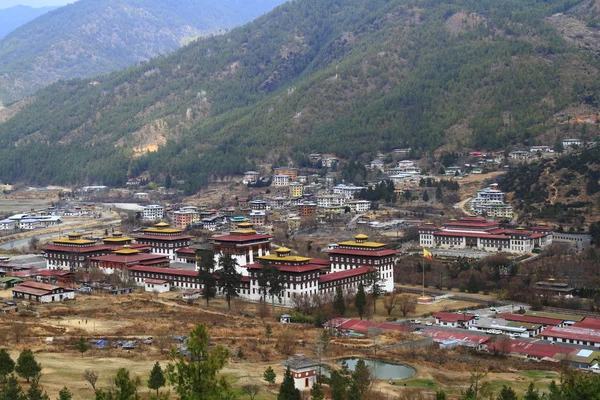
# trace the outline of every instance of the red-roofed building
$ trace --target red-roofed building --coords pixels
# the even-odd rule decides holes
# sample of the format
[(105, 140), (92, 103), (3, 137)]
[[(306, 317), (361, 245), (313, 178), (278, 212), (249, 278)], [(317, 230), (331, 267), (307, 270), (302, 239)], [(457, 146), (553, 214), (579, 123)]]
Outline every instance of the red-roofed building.
[(410, 326), (381, 322), (376, 322), (357, 319), (336, 318), (324, 323), (324, 328), (333, 328), (336, 332), (345, 334), (352, 333), (368, 334), (371, 329), (378, 329), (386, 331), (407, 332), (413, 331), (415, 329)]
[(600, 347), (600, 330), (571, 326), (569, 327), (548, 327), (541, 333), (541, 337), (545, 340), (547, 340), (559, 343), (568, 343), (589, 346)]
[(373, 267), (361, 267), (344, 271), (335, 272), (319, 276), (319, 293), (330, 293), (332, 296), (338, 286), (342, 286), (345, 290), (350, 289), (356, 290), (361, 282), (364, 282), (368, 276), (377, 270)]
[(188, 247), (192, 244), (192, 236), (182, 234), (183, 230), (172, 228), (166, 222), (159, 222), (150, 228), (144, 229), (143, 234), (134, 235), (134, 237), (139, 244), (143, 244), (151, 247), (151, 252), (154, 254), (163, 255), (167, 256), (170, 260), (175, 260), (176, 250)]
[(75, 293), (73, 290), (58, 286), (36, 282), (28, 281), (14, 287), (12, 290), (14, 298), (35, 301), (41, 303), (59, 302), (66, 300), (71, 300), (75, 299)]
[(391, 249), (387, 249), (384, 243), (373, 242), (368, 240), (368, 236), (359, 233), (353, 240), (339, 243), (338, 247), (329, 251), (329, 260), (331, 267), (331, 272), (338, 272), (345, 271), (361, 267), (371, 267), (376, 269), (382, 286), (385, 291), (390, 292), (394, 290), (394, 266), (397, 251)]
[(270, 254), (272, 236), (270, 235), (257, 233), (252, 227), (251, 223), (244, 222), (239, 224), (236, 230), (232, 231), (227, 235), (216, 236), (211, 238), (215, 257), (215, 262), (218, 263), (220, 257), (226, 254), (230, 254), (237, 262), (240, 269), (237, 271), (247, 276), (247, 271), (244, 267), (255, 262), (260, 257), (265, 256)]
[(478, 348), (482, 348), (483, 345), (489, 341), (489, 337), (485, 335), (479, 335), (470, 333), (454, 332), (442, 330), (432, 329), (426, 329), (421, 333), (425, 336), (433, 338), (436, 342), (441, 343), (439, 342), (457, 341), (459, 345), (470, 347)]
[(98, 268), (105, 273), (111, 274), (115, 271), (121, 271), (126, 270), (129, 266), (138, 265), (160, 267), (165, 268), (169, 267), (170, 261), (166, 255), (162, 255), (142, 253), (137, 250), (127, 246), (125, 248), (115, 251), (113, 254), (100, 256), (90, 258), (89, 261), (91, 267)]
[(573, 325), (574, 327), (592, 329), (600, 330), (600, 319), (596, 318), (586, 317), (583, 321), (579, 322), (575, 322)]
[(53, 244), (43, 246), (42, 249), (44, 258), (46, 258), (47, 268), (52, 269), (70, 270), (73, 271), (86, 266), (90, 257), (105, 255), (112, 253), (112, 246), (105, 244), (97, 244), (95, 240), (82, 239), (82, 235), (77, 233), (71, 233), (65, 238), (53, 240)]
[(467, 327), (475, 324), (475, 319), (473, 315), (467, 315), (459, 313), (441, 312), (437, 312), (433, 314), (437, 325), (456, 327)]
[(552, 243), (552, 231), (536, 232), (523, 229), (509, 230), (501, 229), (498, 222), (488, 221), (482, 218), (469, 217), (445, 223), (442, 228), (427, 225), (418, 227), (420, 238), (420, 246), (427, 248), (456, 249), (472, 248), (487, 251), (498, 251), (514, 253), (525, 253), (530, 252), (537, 248), (544, 248)]
[(529, 323), (532, 324), (538, 324), (543, 326), (544, 328), (550, 326), (556, 326), (560, 327), (563, 326), (564, 322), (563, 320), (560, 320), (526, 315), (505, 313), (500, 315), (499, 317), (508, 321)]

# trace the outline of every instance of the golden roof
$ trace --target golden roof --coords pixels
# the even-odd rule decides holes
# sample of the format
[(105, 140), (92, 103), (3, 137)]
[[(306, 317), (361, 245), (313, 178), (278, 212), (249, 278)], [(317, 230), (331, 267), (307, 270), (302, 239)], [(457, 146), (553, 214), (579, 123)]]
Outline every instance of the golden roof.
[(167, 227), (171, 226), (166, 222), (163, 221), (159, 222), (153, 225), (156, 227)]
[(291, 253), (291, 250), (289, 248), (285, 247), (281, 247), (275, 250), (277, 254), (286, 253)]
[(258, 259), (263, 260), (278, 262), (281, 261), (302, 262), (310, 261), (312, 259), (311, 258), (299, 256), (290, 256), (292, 255), (286, 256), (280, 257), (280, 256), (272, 254), (268, 255), (258, 257)]
[(234, 230), (232, 233), (236, 234), (240, 234), (245, 235), (252, 234), (256, 233), (256, 231), (252, 229), (236, 229), (238, 230)]
[(243, 222), (238, 224), (237, 223), (238, 228), (252, 228), (253, 226), (253, 224), (249, 222)]
[(140, 253), (140, 250), (134, 249), (129, 245), (124, 245), (123, 248), (118, 250), (114, 252), (115, 254), (124, 255), (136, 254)]
[(82, 239), (76, 239), (64, 238), (62, 239), (54, 240), (53, 243), (62, 244), (79, 244), (83, 245), (86, 244), (93, 244), (96, 242), (92, 240)]
[(385, 245), (384, 243), (372, 242), (363, 242), (349, 241), (345, 241), (347, 242), (342, 242), (338, 244), (341, 246), (347, 246), (364, 247), (368, 247), (375, 248), (384, 247)]
[(366, 235), (361, 233), (361, 234), (356, 235), (354, 238), (356, 240), (367, 240), (369, 237)]
[(128, 241), (132, 241), (133, 239), (129, 237), (123, 236), (125, 237), (107, 237), (102, 240), (105, 242), (112, 242), (119, 243)]

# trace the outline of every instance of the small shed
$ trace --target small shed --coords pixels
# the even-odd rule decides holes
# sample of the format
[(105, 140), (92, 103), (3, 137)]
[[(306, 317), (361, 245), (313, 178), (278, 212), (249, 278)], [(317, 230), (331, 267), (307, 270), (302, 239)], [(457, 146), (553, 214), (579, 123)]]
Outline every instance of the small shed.
[(182, 292), (182, 298), (185, 300), (194, 300), (200, 298), (202, 294), (202, 290), (200, 289), (195, 289), (191, 290), (186, 290)]
[(0, 278), (0, 288), (5, 289), (13, 288), (15, 286), (23, 282), (24, 282), (24, 280), (18, 277), (6, 276), (7, 277)]
[(287, 324), (291, 322), (291, 315), (287, 314), (284, 314), (280, 316), (280, 323)]
[(170, 291), (170, 284), (169, 282), (165, 280), (155, 279), (145, 279), (145, 291), (150, 292), (165, 293)]

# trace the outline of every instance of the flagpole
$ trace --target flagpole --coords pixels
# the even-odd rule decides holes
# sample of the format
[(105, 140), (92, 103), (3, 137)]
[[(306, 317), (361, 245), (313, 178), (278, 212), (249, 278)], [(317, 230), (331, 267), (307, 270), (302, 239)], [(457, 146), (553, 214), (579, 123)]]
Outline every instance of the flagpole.
[(426, 296), (425, 295), (424, 293), (425, 285), (424, 287), (425, 277), (425, 265), (424, 267), (425, 254), (423, 254), (422, 265), (422, 274), (423, 278), (422, 283), (422, 297)]

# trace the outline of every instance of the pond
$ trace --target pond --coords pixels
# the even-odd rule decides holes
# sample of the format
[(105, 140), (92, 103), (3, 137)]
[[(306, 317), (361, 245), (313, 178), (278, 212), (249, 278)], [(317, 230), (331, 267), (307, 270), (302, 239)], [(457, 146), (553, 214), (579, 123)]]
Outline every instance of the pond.
[[(416, 371), (407, 365), (386, 363), (382, 361), (367, 359), (363, 359), (370, 370), (373, 378), (384, 380), (396, 380), (409, 378), (415, 375)], [(349, 358), (336, 362), (339, 366), (344, 360), (350, 370), (354, 371), (359, 358)]]

